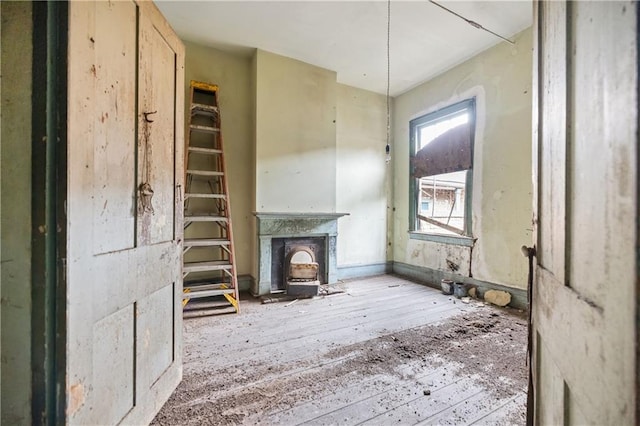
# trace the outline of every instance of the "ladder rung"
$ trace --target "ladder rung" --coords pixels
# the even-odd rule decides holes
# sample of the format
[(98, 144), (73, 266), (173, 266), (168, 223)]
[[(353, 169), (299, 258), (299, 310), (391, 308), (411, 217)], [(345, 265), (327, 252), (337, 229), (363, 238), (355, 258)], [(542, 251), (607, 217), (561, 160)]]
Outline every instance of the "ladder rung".
[(187, 193), (186, 195), (185, 193), (185, 198), (201, 198), (220, 199), (226, 199), (226, 196), (223, 194), (200, 193)]
[(208, 133), (216, 133), (220, 131), (220, 129), (215, 127), (206, 126), (198, 125), (191, 124), (190, 127), (191, 130)]
[(196, 176), (223, 176), (224, 174), (225, 173), (219, 171), (201, 170), (187, 170), (187, 174), (188, 174)]
[(210, 105), (198, 103), (192, 103), (191, 106), (191, 110), (194, 111), (201, 111), (213, 113), (217, 113), (218, 111), (218, 107), (214, 105)]
[(229, 282), (212, 283), (214, 284), (198, 283), (197, 282), (192, 284), (186, 283), (185, 282), (184, 289), (185, 292), (205, 290), (229, 289), (233, 289), (233, 287)]
[(212, 155), (221, 154), (223, 150), (217, 149), (208, 148), (196, 147), (189, 147), (189, 152), (191, 152), (201, 154), (208, 154)]
[(208, 214), (193, 214), (191, 215), (185, 215), (184, 218), (185, 221), (198, 222), (228, 222), (228, 217), (210, 215)]
[(201, 91), (208, 92), (212, 94), (215, 94), (218, 90), (219, 89), (218, 85), (213, 84), (209, 83), (192, 80), (191, 79), (190, 84), (190, 85), (193, 89)]
[(212, 238), (195, 238), (191, 239), (184, 239), (184, 247), (201, 247), (218, 246), (222, 246), (229, 245), (230, 241), (226, 239)]
[(206, 290), (198, 290), (194, 288), (191, 288), (190, 292), (183, 294), (183, 299), (191, 299), (198, 298), (215, 296), (229, 294), (233, 294), (235, 289), (228, 289)]
[(183, 268), (183, 272), (187, 273), (194, 272), (204, 272), (211, 271), (228, 270), (232, 268), (232, 265), (227, 261), (205, 261), (203, 262), (189, 262), (184, 264)]

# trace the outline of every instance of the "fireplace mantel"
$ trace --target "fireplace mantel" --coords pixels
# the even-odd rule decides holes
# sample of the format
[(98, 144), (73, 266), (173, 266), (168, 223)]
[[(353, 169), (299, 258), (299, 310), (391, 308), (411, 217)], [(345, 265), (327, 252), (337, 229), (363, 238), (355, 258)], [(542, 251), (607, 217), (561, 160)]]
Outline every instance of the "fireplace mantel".
[(251, 290), (255, 296), (271, 294), (271, 260), (272, 238), (325, 237), (326, 258), (327, 262), (326, 269), (327, 275), (326, 279), (329, 284), (337, 283), (337, 257), (336, 253), (337, 235), (337, 220), (349, 213), (331, 213), (321, 212), (317, 213), (277, 212), (254, 212), (257, 219), (258, 247), (258, 278), (254, 286)]
[(300, 213), (292, 212), (254, 212), (253, 214), (257, 217), (263, 219), (275, 218), (273, 219), (301, 218), (337, 219), (343, 216), (349, 215), (349, 213), (313, 213), (305, 212), (307, 213), (298, 212)]

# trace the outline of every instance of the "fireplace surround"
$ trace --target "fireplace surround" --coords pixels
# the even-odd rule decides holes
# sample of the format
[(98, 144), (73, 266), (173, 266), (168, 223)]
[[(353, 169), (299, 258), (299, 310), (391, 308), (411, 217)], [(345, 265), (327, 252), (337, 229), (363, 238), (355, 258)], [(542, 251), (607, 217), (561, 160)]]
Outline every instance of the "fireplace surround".
[(322, 283), (332, 284), (337, 282), (337, 220), (349, 213), (286, 213), (258, 212), (255, 215), (257, 219), (258, 247), (258, 277), (251, 289), (253, 296), (260, 296), (281, 291), (282, 283), (272, 282), (273, 278), (274, 246), (279, 247), (279, 241), (291, 241), (308, 239), (317, 242), (323, 253), (316, 253), (317, 260), (321, 259), (319, 279)]

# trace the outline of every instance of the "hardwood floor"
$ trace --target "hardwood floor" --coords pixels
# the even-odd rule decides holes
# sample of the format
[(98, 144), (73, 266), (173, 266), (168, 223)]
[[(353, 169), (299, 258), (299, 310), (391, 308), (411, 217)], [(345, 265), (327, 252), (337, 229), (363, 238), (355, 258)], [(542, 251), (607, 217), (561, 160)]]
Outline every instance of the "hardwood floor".
[(184, 319), (184, 341), (185, 361), (183, 382), (155, 419), (155, 424), (272, 424), (285, 425), (372, 424), (523, 424), (526, 400), (526, 323), (522, 316), (475, 301), (467, 304), (430, 288), (392, 276), (386, 275), (342, 283), (344, 293), (292, 302), (264, 304), (247, 296), (241, 303), (241, 314)]

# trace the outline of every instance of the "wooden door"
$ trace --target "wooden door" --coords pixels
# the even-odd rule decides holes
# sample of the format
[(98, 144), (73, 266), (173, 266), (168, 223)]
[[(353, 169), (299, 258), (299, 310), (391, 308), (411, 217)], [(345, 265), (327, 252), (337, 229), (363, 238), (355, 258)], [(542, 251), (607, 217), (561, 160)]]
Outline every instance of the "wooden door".
[(534, 159), (537, 253), (533, 301), (535, 423), (543, 425), (636, 424), (636, 261), (638, 110), (637, 5), (633, 2), (572, 2), (548, 1), (535, 4), (534, 95)]
[(182, 281), (181, 271), (182, 237), (184, 47), (152, 2), (119, 1), (71, 2), (69, 6), (68, 101), (68, 174), (67, 211), (68, 218), (67, 299), (67, 420), (73, 424), (142, 424), (149, 423), (181, 379)]

